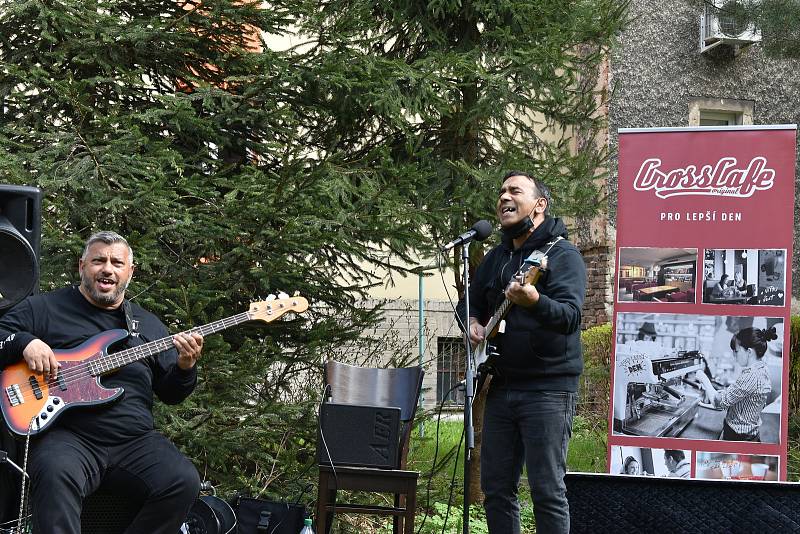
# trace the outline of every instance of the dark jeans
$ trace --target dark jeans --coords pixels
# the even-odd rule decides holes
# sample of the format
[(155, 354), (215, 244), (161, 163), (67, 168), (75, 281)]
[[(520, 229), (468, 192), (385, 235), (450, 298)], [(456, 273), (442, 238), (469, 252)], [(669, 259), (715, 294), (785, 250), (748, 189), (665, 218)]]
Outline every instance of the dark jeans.
[(196, 469), (165, 437), (154, 431), (128, 442), (112, 447), (103, 447), (81, 438), (66, 430), (54, 428), (41, 436), (31, 447), (30, 464), (33, 532), (37, 534), (79, 534), (82, 503), (84, 498), (95, 491), (100, 485), (120, 495), (140, 495), (145, 497), (144, 505), (131, 526), (126, 530), (126, 534), (176, 534), (199, 493), (200, 481)]
[(541, 534), (557, 533), (565, 534), (569, 533), (569, 511), (564, 480), (568, 442), (570, 438), (577, 397), (576, 393), (551, 391), (526, 391), (493, 389), (488, 393), (484, 413), (481, 453), (481, 488), (485, 495), (484, 505), (490, 532), (494, 534), (518, 534), (520, 530), (518, 486), (524, 462), (532, 495), (537, 532)]

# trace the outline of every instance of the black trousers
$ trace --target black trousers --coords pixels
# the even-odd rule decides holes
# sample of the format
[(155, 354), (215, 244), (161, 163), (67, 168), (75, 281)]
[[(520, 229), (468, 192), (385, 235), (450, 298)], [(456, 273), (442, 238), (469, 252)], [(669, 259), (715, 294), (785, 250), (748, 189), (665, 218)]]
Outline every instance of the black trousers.
[(177, 534), (199, 492), (200, 480), (195, 467), (162, 434), (152, 431), (132, 440), (113, 446), (100, 446), (63, 429), (53, 428), (32, 443), (29, 464), (31, 480), (31, 508), (34, 534), (79, 534), (81, 509), (84, 498), (97, 490), (100, 485), (120, 495), (137, 495), (145, 497), (143, 507), (125, 534)]

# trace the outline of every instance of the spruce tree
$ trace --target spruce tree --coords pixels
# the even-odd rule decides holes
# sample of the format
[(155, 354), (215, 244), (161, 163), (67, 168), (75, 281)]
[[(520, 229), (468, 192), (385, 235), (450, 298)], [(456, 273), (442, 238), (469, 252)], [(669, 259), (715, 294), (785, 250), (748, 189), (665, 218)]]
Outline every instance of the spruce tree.
[(199, 384), (194, 394), (178, 407), (157, 407), (161, 428), (192, 457), (202, 476), (225, 488), (258, 491), (277, 488), (289, 498), (312, 477), (316, 413), (323, 359), (377, 320), (379, 311), (357, 306), (369, 286), (379, 282), (372, 270), (416, 245), (425, 216), (407, 199), (419, 176), (395, 174), (390, 169), (353, 168), (307, 144), (311, 117), (324, 122), (329, 111), (303, 94), (313, 74), (299, 66), (292, 53), (253, 47), (252, 35), (282, 32), (293, 23), (286, 5), (262, 9), (259, 2), (118, 0), (28, 1), (0, 2), (0, 182), (35, 185), (45, 190), (41, 268), (42, 291), (77, 281), (77, 261), (84, 239), (99, 229), (113, 229), (127, 237), (135, 251), (136, 273), (127, 295), (163, 318), (174, 332), (247, 310), (249, 301), (279, 291), (298, 292), (311, 302), (311, 311), (298, 318), (275, 321), (266, 327), (245, 325), (208, 338), (199, 369)]
[(795, 58), (800, 57), (800, 0), (742, 0), (725, 5), (723, 9), (744, 21), (753, 21), (762, 33), (762, 42), (765, 52), (772, 57)]
[[(380, 310), (359, 305), (370, 286), (384, 282), (373, 273), (376, 265), (401, 273), (404, 263), (492, 213), (499, 170), (515, 167), (540, 174), (554, 189), (559, 214), (586, 215), (597, 209), (596, 173), (606, 154), (591, 141), (603, 125), (599, 111), (606, 96), (595, 91), (596, 73), (623, 20), (627, 1), (356, 0), (249, 2), (225, 0), (0, 0), (0, 182), (41, 186), (45, 193), (41, 288), (45, 291), (74, 281), (81, 244), (94, 230), (112, 229), (126, 236), (135, 250), (137, 270), (128, 295), (163, 318), (173, 332), (241, 312), (252, 298), (282, 290), (299, 292), (311, 301), (311, 310), (301, 317), (233, 329), (207, 339), (197, 391), (179, 407), (158, 408), (160, 427), (194, 460), (202, 476), (228, 489), (278, 490), (288, 498), (313, 477), (316, 415), (322, 361), (348, 342), (369, 342), (359, 335), (379, 320)], [(302, 43), (289, 49), (269, 48), (275, 37), (292, 34)], [(407, 354), (398, 351), (395, 363), (402, 363)]]
[[(607, 157), (602, 138), (606, 98), (598, 77), (607, 53), (626, 20), (627, 0), (510, 0), (499, 2), (495, 0), (309, 0), (299, 8), (301, 32), (310, 38), (301, 60), (317, 73), (307, 94), (331, 108), (334, 122), (314, 124), (310, 140), (317, 150), (339, 155), (349, 166), (373, 168), (382, 160), (391, 161), (398, 173), (420, 173), (428, 178), (417, 192), (418, 206), (436, 215), (425, 229), (436, 243), (444, 243), (480, 218), (492, 219), (502, 171), (516, 169), (536, 174), (550, 186), (554, 194), (553, 212), (560, 216), (591, 217), (604, 199), (597, 185)], [(471, 462), (471, 499), (479, 498), (479, 460)], [(472, 246), (472, 267), (482, 259), (482, 248)], [(480, 403), (475, 404), (476, 431), (480, 429), (482, 412)], [(460, 273), (458, 248), (453, 253), (455, 272)], [(456, 274), (456, 287), (462, 293), (461, 279)]]

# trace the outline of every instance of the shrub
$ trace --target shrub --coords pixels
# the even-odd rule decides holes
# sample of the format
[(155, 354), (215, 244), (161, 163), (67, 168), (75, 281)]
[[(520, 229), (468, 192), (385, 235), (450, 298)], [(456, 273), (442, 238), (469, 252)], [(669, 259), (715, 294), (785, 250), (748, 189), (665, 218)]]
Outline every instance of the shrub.
[(612, 328), (610, 322), (602, 325), (590, 328), (582, 332), (581, 337), (583, 347), (584, 365), (584, 371), (581, 382), (581, 388), (578, 412), (594, 422), (602, 424), (608, 418), (610, 386), (610, 365), (612, 349)]

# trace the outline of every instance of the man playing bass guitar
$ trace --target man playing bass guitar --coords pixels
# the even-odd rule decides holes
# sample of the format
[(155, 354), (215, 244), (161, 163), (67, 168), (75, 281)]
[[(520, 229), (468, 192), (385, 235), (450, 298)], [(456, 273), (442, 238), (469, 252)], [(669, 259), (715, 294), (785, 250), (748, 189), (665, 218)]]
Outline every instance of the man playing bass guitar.
[[(144, 505), (127, 532), (144, 534), (177, 533), (199, 491), (200, 479), (195, 467), (162, 435), (155, 431), (151, 409), (154, 392), (165, 404), (179, 403), (193, 391), (197, 377), (195, 364), (202, 351), (203, 337), (197, 333), (174, 335), (173, 345), (124, 367), (102, 379), (103, 386), (125, 389), (120, 401), (95, 407), (64, 412), (54, 427), (31, 440), (28, 470), (31, 481), (31, 499), (34, 534), (76, 534), (80, 532), (80, 517), (83, 500), (103, 483), (128, 495), (137, 494), (144, 498)], [(98, 333), (118, 329), (133, 331), (122, 346), (130, 348), (161, 338), (170, 338), (166, 328), (157, 317), (124, 298), (133, 272), (133, 252), (125, 239), (114, 232), (99, 232), (89, 237), (79, 262), (80, 284), (29, 297), (10, 310), (0, 321), (0, 369), (24, 359), (31, 371), (32, 389), (28, 395), (20, 386), (9, 386), (1, 392), (21, 408), (40, 400), (47, 386), (56, 396), (69, 380), (77, 379), (74, 369), (62, 371), (53, 349), (72, 349)], [(61, 408), (51, 403), (27, 425), (28, 433), (52, 419)], [(36, 377), (45, 378), (41, 386), (36, 381)]]
[[(506, 300), (510, 303), (503, 332), (494, 338), (498, 355), (492, 358), (492, 376), (484, 411), (481, 452), (481, 485), (489, 529), (492, 534), (519, 534), (520, 526), (517, 487), (524, 463), (532, 495), (537, 533), (569, 533), (569, 513), (564, 480), (567, 450), (576, 405), (579, 377), (583, 367), (580, 340), (581, 312), (586, 286), (585, 264), (577, 248), (566, 239), (567, 231), (562, 221), (549, 215), (551, 200), (548, 188), (538, 179), (526, 173), (514, 171), (504, 177), (495, 209), (502, 229), (502, 243), (489, 252), (477, 269), (470, 291), (469, 338), (474, 345), (482, 342), (486, 335), (485, 322)], [(534, 284), (520, 284), (513, 276), (519, 272), (524, 260), (537, 250), (546, 251), (548, 268)], [(463, 299), (459, 311), (463, 318)]]

